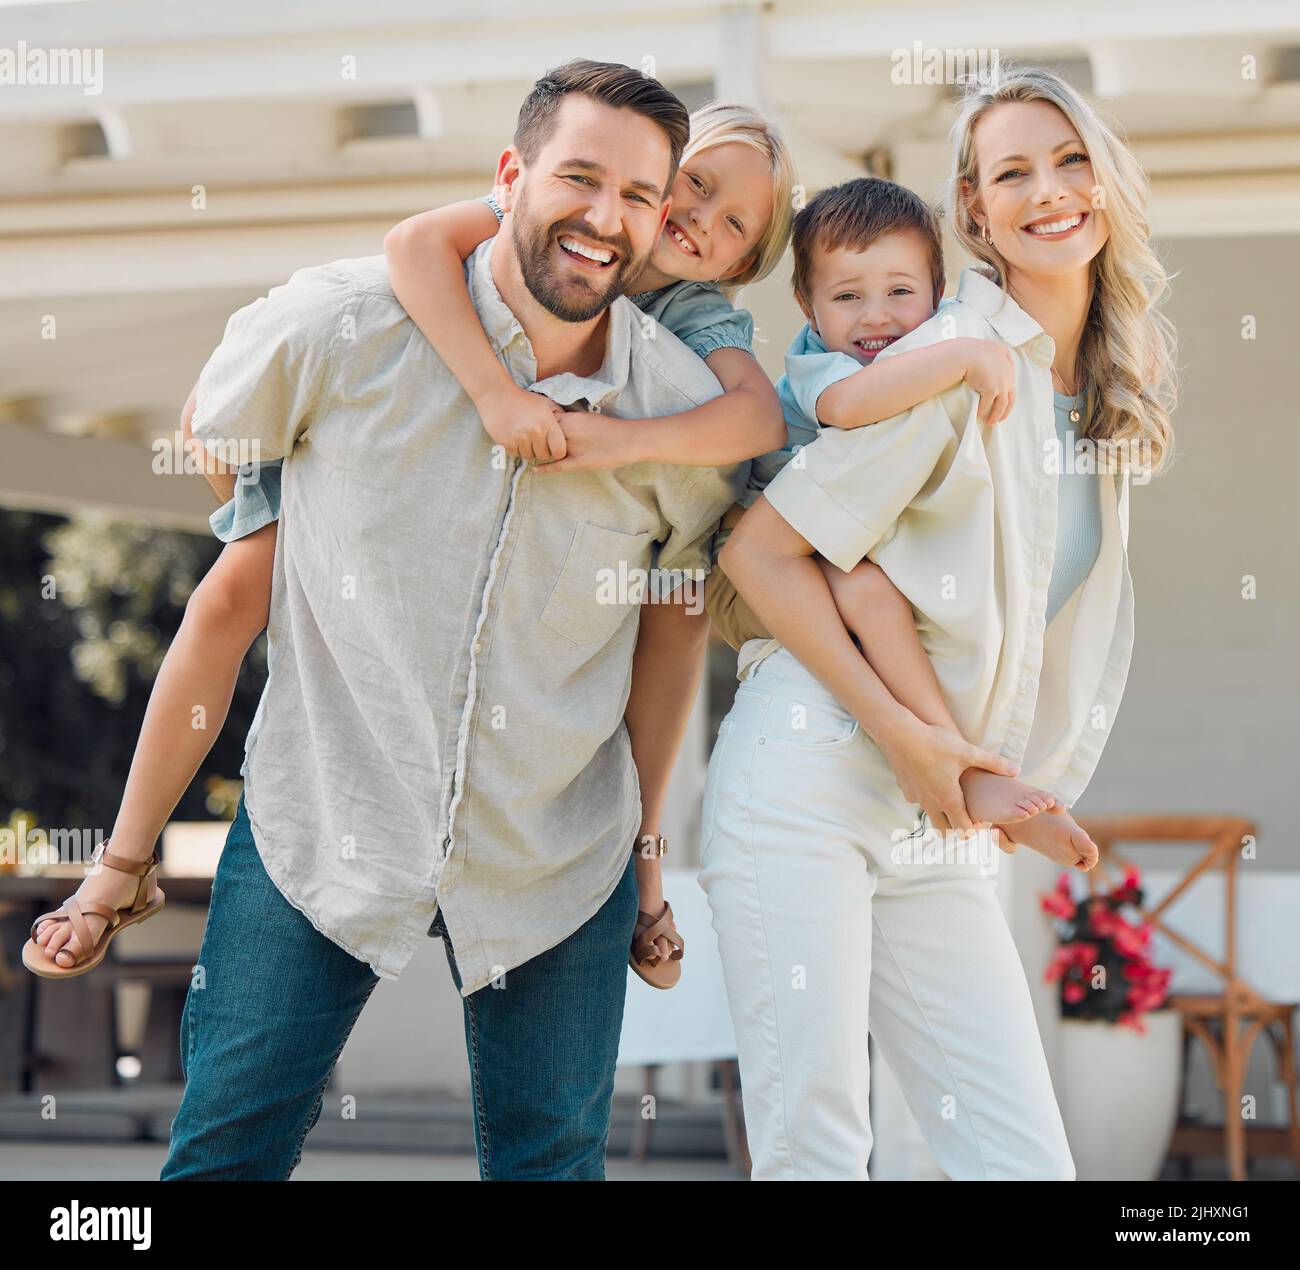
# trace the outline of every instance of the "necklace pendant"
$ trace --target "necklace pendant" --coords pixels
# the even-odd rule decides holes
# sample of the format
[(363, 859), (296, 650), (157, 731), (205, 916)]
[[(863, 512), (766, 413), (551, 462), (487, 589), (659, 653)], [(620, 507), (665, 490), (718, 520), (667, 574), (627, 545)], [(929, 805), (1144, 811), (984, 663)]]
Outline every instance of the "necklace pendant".
[(1081, 412), (1076, 408), (1072, 408), (1069, 413), (1069, 417), (1070, 421), (1076, 423), (1080, 421), (1081, 417)]

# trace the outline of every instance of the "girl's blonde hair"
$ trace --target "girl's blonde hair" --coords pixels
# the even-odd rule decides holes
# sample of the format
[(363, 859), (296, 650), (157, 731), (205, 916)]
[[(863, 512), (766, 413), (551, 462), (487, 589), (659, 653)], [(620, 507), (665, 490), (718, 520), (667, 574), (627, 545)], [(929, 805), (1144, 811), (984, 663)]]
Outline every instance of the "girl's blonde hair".
[(972, 135), (978, 122), (995, 105), (1006, 102), (1044, 101), (1056, 106), (1076, 129), (1092, 162), (1095, 177), (1094, 206), (1105, 212), (1110, 236), (1091, 263), (1092, 296), (1079, 351), (1080, 377), (1088, 393), (1083, 436), (1141, 454), (1154, 472), (1173, 454), (1171, 414), (1176, 401), (1174, 360), (1175, 334), (1171, 322), (1156, 308), (1168, 290), (1169, 276), (1149, 243), (1147, 177), (1118, 133), (1069, 83), (1047, 68), (1001, 63), (987, 80), (967, 84), (951, 135), (953, 162), (943, 209), (958, 240), (974, 257), (991, 267), (999, 284), (1006, 285), (1007, 265), (994, 246), (984, 242), (968, 208), (963, 182), (972, 193), (980, 186)]
[(703, 105), (690, 115), (690, 136), (682, 156), (681, 168), (702, 151), (733, 142), (748, 145), (763, 155), (768, 162), (772, 178), (772, 214), (768, 224), (752, 250), (753, 260), (740, 274), (717, 285), (729, 296), (742, 287), (758, 281), (770, 274), (784, 255), (789, 240), (793, 215), (793, 195), (796, 178), (795, 168), (788, 147), (777, 129), (755, 109), (735, 102), (713, 101)]

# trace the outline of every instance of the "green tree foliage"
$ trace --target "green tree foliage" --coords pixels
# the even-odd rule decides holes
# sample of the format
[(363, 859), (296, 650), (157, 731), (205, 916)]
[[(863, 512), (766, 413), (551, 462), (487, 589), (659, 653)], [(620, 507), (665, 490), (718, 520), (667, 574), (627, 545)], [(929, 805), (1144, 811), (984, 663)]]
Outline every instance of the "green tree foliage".
[[(153, 680), (183, 617), (186, 601), (222, 546), (214, 538), (88, 515), (61, 517), (0, 509), (0, 825), (18, 808), (31, 810), (40, 826), (111, 830)], [(177, 807), (177, 819), (205, 819), (221, 809), (206, 798), (209, 778), (238, 778), (244, 743), (265, 679), (265, 638), (258, 639), (241, 672), (228, 720), (198, 776)]]

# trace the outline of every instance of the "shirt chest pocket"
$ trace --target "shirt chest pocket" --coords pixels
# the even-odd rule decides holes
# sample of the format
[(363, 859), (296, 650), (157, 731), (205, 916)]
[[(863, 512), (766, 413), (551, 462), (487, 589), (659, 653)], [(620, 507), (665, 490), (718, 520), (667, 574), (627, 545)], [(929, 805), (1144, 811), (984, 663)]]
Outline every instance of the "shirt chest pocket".
[(593, 644), (609, 639), (631, 612), (637, 612), (646, 592), (654, 532), (629, 533), (597, 526), (589, 522), (578, 522), (565, 559), (540, 615), (541, 623), (576, 645)]

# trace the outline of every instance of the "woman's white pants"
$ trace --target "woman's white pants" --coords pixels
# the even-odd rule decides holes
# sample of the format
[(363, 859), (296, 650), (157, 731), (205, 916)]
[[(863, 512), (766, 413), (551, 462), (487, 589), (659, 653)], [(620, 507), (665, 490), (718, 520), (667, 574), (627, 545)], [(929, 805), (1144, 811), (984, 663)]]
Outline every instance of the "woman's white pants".
[(740, 686), (711, 756), (704, 800), (701, 879), (713, 913), (737, 1043), (754, 1179), (866, 1179), (872, 1138), (869, 1115), (868, 1031), (894, 1072), (938, 1166), (952, 1179), (1074, 1179), (1074, 1169), (1034, 1017), (1025, 974), (993, 887), (999, 853), (986, 835), (965, 851), (949, 849), (932, 833), (920, 837), (921, 809), (905, 800), (879, 750), (820, 682), (783, 649), (765, 658)]

